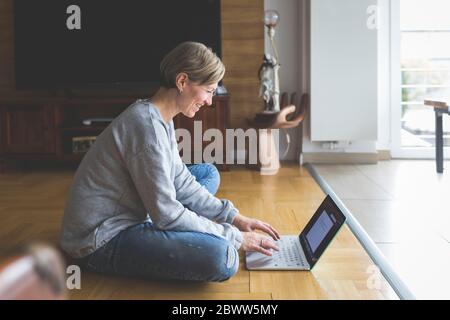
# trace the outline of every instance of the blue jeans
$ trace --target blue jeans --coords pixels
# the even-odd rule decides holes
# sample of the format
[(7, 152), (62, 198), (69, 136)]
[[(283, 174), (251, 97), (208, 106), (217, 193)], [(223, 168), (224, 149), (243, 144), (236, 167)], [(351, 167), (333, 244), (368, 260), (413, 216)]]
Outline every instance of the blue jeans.
[(203, 185), (211, 194), (215, 195), (219, 187), (220, 183), (220, 175), (217, 169), (213, 164), (196, 164), (188, 166), (188, 168), (191, 173), (201, 185)]
[[(239, 259), (238, 252), (229, 241), (211, 234), (195, 232), (165, 231), (156, 229), (151, 222), (146, 222), (131, 227), (121, 232), (105, 245), (86, 257), (75, 261), (88, 270), (107, 274), (152, 279), (164, 279), (198, 281), (223, 281), (228, 279), (236, 273), (239, 265)], [(189, 167), (190, 171), (196, 176), (197, 181), (211, 191), (216, 191), (220, 180), (218, 171), (209, 164), (202, 164)]]

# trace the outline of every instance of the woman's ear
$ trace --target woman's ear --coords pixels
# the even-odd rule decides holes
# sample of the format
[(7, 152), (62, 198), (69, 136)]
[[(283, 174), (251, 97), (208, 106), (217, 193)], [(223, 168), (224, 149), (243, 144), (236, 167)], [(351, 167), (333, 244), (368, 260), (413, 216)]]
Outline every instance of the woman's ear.
[(182, 93), (187, 83), (188, 79), (188, 77), (186, 73), (178, 73), (176, 77), (176, 83), (177, 89), (180, 94)]

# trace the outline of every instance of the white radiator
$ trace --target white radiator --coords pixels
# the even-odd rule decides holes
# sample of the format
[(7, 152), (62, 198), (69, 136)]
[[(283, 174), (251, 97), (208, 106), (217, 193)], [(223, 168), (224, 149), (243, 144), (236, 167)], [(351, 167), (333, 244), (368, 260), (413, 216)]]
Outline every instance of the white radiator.
[(377, 0), (311, 0), (311, 141), (338, 141), (377, 140), (377, 31), (374, 25)]

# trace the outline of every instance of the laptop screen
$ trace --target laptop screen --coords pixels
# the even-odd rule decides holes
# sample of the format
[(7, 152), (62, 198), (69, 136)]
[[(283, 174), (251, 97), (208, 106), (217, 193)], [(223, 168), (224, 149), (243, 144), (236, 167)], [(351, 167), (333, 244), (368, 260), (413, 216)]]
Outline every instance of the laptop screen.
[(339, 230), (345, 221), (345, 216), (329, 195), (328, 195), (317, 210), (300, 235), (300, 241), (311, 268), (313, 267)]
[(316, 222), (308, 232), (307, 231), (306, 238), (313, 253), (314, 253), (325, 238), (332, 229), (333, 225), (333, 221), (329, 214), (324, 210), (320, 215)]

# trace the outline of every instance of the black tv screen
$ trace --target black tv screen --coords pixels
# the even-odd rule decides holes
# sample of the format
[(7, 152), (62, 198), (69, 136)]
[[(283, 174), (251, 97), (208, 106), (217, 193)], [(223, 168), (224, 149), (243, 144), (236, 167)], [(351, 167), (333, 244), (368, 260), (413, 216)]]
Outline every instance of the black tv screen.
[(220, 56), (221, 52), (221, 35), (220, 0), (48, 0), (14, 0), (14, 23), (16, 84), (18, 88), (32, 88), (67, 87), (83, 85), (140, 83), (159, 84), (159, 64), (163, 56), (178, 44), (184, 41), (199, 41), (210, 47)]

